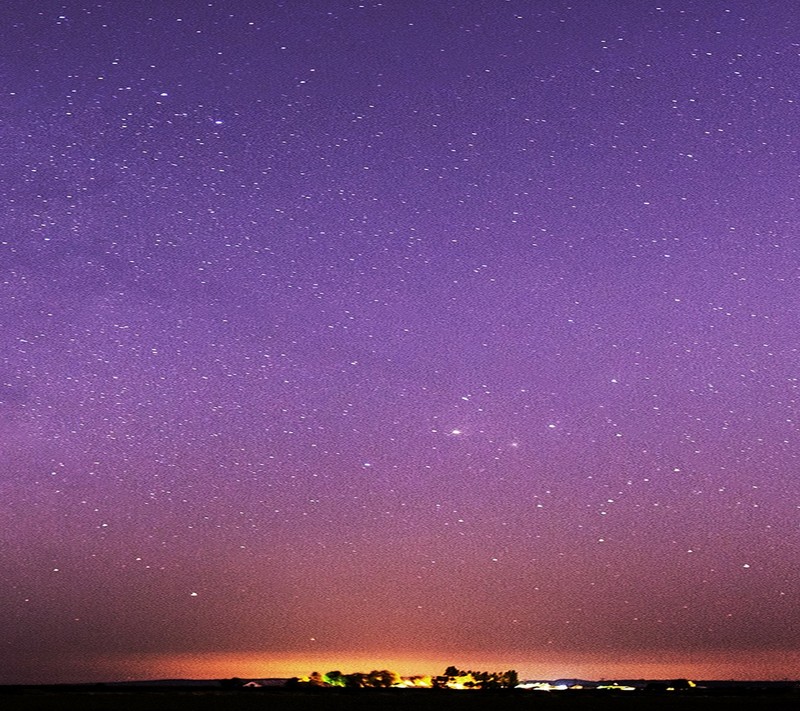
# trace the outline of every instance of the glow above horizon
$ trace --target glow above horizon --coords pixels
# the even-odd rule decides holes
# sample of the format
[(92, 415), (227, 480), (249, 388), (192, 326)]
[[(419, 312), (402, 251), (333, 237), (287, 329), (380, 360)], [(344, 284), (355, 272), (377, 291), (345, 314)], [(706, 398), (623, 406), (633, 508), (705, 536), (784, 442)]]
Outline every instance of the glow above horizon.
[(60, 3), (54, 10), (12, 0), (0, 9), (10, 67), (4, 79), (0, 341), (1, 682), (99, 680), (111, 674), (247, 676), (236, 665), (305, 674), (315, 662), (396, 660), (402, 673), (436, 673), (429, 664), (518, 669), (524, 675), (628, 676), (636, 668), (676, 676), (792, 677), (797, 670), (798, 580), (798, 314), (796, 39), (800, 26), (794, 2), (771, 3), (768, 13), (747, 3), (537, 2), (218, 2)]

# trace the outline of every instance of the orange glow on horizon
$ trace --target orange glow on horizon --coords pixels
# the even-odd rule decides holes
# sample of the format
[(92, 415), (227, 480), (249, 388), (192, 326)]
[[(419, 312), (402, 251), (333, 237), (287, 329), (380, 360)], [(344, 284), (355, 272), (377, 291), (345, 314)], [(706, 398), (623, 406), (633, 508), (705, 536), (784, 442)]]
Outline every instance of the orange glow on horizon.
[(403, 676), (441, 675), (448, 665), (455, 664), (462, 668), (495, 669), (517, 669), (520, 679), (584, 678), (593, 680), (631, 678), (666, 679), (671, 678), (765, 680), (796, 678), (800, 660), (800, 651), (757, 651), (749, 652), (680, 653), (673, 651), (636, 656), (630, 654), (580, 655), (532, 653), (527, 660), (520, 655), (495, 656), (490, 653), (420, 657), (374, 654), (303, 654), (299, 653), (269, 654), (250, 651), (209, 653), (146, 654), (85, 660), (81, 667), (92, 671), (90, 680), (96, 680), (98, 673), (106, 681), (137, 679), (178, 678), (196, 679), (301, 677), (316, 671), (323, 673), (335, 669), (347, 673), (377, 669), (389, 669)]

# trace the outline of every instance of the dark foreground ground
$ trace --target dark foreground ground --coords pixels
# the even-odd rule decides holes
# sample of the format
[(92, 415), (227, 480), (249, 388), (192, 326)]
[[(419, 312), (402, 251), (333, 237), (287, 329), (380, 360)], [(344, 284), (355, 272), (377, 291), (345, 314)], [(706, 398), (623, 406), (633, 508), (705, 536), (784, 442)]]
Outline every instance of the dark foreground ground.
[(727, 690), (679, 692), (635, 692), (589, 691), (544, 692), (524, 691), (503, 692), (410, 690), (356, 691), (323, 690), (317, 693), (287, 691), (282, 689), (254, 690), (220, 690), (160, 689), (137, 690), (88, 688), (68, 689), (26, 687), (0, 689), (0, 708), (4, 711), (303, 711), (666, 711), (776, 711), (800, 708), (800, 690)]

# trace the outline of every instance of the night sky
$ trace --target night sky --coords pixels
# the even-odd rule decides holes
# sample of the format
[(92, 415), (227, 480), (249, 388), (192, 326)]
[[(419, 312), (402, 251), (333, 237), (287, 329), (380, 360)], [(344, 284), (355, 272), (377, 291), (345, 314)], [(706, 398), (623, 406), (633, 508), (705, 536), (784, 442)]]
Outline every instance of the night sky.
[(334, 669), (437, 673), (450, 663), (466, 668), (517, 668), (523, 678), (644, 676), (748, 679), (800, 677), (800, 480), (800, 269), (800, 14), (793, 0), (363, 0), (108, 0), (101, 2), (5, 0), (0, 8), (0, 193), (0, 683), (175, 677), (282, 676)]

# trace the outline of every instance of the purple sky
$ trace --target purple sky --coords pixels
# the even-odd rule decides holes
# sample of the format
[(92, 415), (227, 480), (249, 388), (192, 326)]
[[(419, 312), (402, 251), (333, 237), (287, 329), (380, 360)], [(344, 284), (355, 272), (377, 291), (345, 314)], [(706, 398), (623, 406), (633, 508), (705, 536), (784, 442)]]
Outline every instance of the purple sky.
[(522, 676), (797, 677), (800, 661), (798, 415), (800, 326), (798, 221), (800, 17), (793, 1), (607, 0), (164, 1), (38, 2), (7, 0), (1, 5), (0, 315), (0, 683), (172, 676), (284, 675), (394, 665), (402, 672), (437, 672), (446, 665), (518, 668)]

